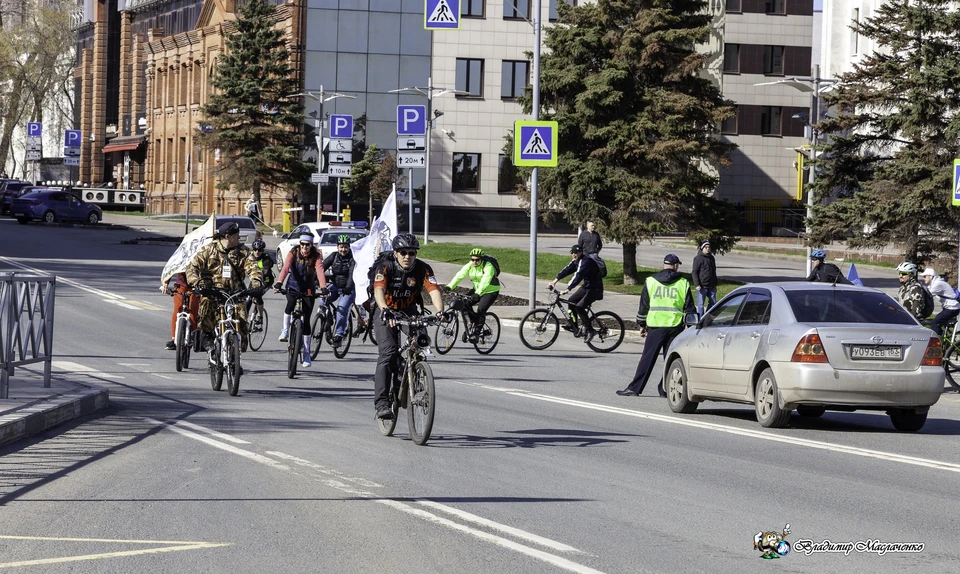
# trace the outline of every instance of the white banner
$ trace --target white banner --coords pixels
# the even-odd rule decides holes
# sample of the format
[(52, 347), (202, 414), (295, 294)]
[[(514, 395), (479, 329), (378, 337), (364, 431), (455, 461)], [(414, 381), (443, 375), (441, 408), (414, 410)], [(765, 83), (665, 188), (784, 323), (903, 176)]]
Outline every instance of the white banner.
[(380, 218), (375, 218), (370, 228), (370, 235), (350, 245), (356, 264), (354, 275), (354, 280), (358, 294), (364, 294), (369, 284), (368, 272), (379, 254), (384, 251), (392, 251), (392, 239), (398, 234), (396, 207), (396, 187), (394, 183), (394, 190), (383, 205)]
[(211, 241), (215, 231), (214, 226), (215, 216), (211, 215), (206, 222), (196, 229), (185, 236), (180, 245), (165, 265), (162, 274), (162, 284), (166, 284), (173, 276), (179, 273), (185, 272), (187, 265), (196, 253), (205, 245)]

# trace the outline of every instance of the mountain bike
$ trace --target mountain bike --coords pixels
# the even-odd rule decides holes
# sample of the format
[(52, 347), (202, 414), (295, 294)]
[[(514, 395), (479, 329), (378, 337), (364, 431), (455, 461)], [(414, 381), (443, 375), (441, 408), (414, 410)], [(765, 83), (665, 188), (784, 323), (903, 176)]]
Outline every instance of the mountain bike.
[[(548, 287), (550, 294), (549, 307), (533, 309), (524, 316), (520, 324), (520, 338), (524, 345), (533, 350), (543, 350), (552, 345), (558, 337), (561, 325), (560, 320), (555, 312), (560, 303), (569, 304), (569, 300), (561, 297), (560, 292), (552, 287)], [(589, 322), (595, 332), (593, 339), (584, 341), (595, 352), (606, 353), (614, 350), (623, 342), (625, 327), (623, 320), (613, 312), (605, 311), (594, 313), (590, 307), (586, 309)], [(563, 329), (575, 331), (576, 325), (564, 315)]]
[(462, 336), (462, 343), (471, 342), (479, 354), (490, 354), (497, 345), (500, 335), (500, 321), (497, 314), (487, 311), (480, 333), (472, 333), (475, 327), (468, 312), (470, 308), (470, 298), (460, 293), (452, 292), (453, 299), (447, 306), (444, 317), (438, 325), (435, 331), (434, 344), (438, 353), (442, 355), (448, 353), (453, 347), (457, 340), (460, 322), (464, 325)]
[(945, 327), (943, 334), (940, 338), (943, 352), (943, 358), (942, 362), (946, 376), (946, 380), (954, 390), (960, 392), (960, 337), (957, 332), (959, 321), (954, 321), (953, 323)]
[[(175, 365), (177, 373), (189, 367), (189, 363), (192, 348), (199, 335), (198, 328), (191, 329), (190, 303), (193, 296), (192, 292), (188, 291), (182, 294), (182, 303), (177, 315), (174, 339), (176, 347)], [(171, 291), (169, 294), (172, 297), (175, 293)]]
[(372, 311), (361, 310), (361, 304), (354, 303), (351, 313), (354, 327), (352, 333), (352, 337), (357, 338), (361, 338), (363, 342), (370, 340), (375, 345), (377, 344), (373, 328), (373, 316), (375, 315), (376, 307), (375, 301), (371, 301)]
[(392, 436), (397, 423), (399, 408), (407, 409), (409, 432), (414, 443), (422, 446), (430, 439), (435, 414), (436, 398), (433, 372), (426, 360), (431, 341), (428, 332), (428, 327), (438, 324), (438, 319), (434, 316), (413, 316), (395, 315), (394, 320), (395, 324), (406, 328), (401, 330), (404, 334), (404, 339), (398, 353), (397, 363), (391, 371), (392, 381), (390, 394), (393, 417), (389, 419), (377, 419), (381, 431), (384, 436)]
[(262, 313), (254, 301), (254, 295), (249, 295), (244, 302), (247, 312), (248, 334), (249, 348), (253, 351), (259, 351), (265, 341), (268, 331), (268, 315), (265, 305), (263, 308)]
[(341, 339), (339, 345), (334, 345), (335, 326), (338, 307), (337, 300), (326, 297), (321, 297), (319, 307), (314, 323), (311, 358), (316, 359), (324, 340), (333, 350), (334, 356), (339, 359), (344, 358), (349, 350), (352, 339), (351, 334), (353, 330), (353, 319), (352, 312), (347, 318), (347, 328), (346, 333)]
[(218, 302), (217, 317), (214, 336), (209, 353), (211, 387), (215, 391), (220, 391), (225, 374), (226, 376), (228, 393), (232, 396), (236, 396), (239, 390), (240, 378), (242, 374), (241, 359), (241, 341), (240, 320), (237, 316), (237, 309), (242, 303), (238, 301), (252, 290), (243, 290), (233, 294), (218, 288), (204, 288), (196, 291), (200, 295)]
[[(296, 302), (288, 335), (288, 356), (287, 375), (289, 379), (295, 378), (301, 355), (303, 351), (304, 318), (303, 307), (303, 301), (308, 297), (317, 297), (312, 295), (306, 295), (302, 293), (297, 293), (298, 297)], [(276, 289), (282, 294), (286, 295), (288, 290), (283, 288)]]

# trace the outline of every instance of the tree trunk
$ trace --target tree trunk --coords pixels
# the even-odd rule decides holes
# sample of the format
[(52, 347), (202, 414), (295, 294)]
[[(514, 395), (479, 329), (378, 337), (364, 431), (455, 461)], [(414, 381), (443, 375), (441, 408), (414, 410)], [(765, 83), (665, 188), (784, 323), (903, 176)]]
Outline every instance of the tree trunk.
[(10, 155), (13, 131), (19, 123), (22, 116), (23, 77), (21, 73), (18, 73), (9, 96), (9, 104), (3, 115), (3, 131), (0, 135), (0, 160), (6, 162)]
[(638, 280), (636, 258), (636, 250), (637, 244), (634, 242), (626, 242), (622, 244), (623, 254), (623, 281), (624, 285), (638, 285)]

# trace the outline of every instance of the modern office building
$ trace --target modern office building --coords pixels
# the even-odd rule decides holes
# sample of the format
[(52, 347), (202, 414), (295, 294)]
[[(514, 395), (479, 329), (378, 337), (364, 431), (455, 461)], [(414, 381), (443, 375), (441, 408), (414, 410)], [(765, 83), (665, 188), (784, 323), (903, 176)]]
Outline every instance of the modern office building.
[(842, 74), (852, 71), (854, 66), (864, 54), (871, 54), (879, 48), (873, 40), (859, 35), (850, 28), (852, 23), (861, 22), (873, 16), (876, 12), (888, 0), (829, 0), (824, 3), (822, 21), (822, 37), (823, 45), (821, 61), (822, 75), (828, 78), (839, 78)]

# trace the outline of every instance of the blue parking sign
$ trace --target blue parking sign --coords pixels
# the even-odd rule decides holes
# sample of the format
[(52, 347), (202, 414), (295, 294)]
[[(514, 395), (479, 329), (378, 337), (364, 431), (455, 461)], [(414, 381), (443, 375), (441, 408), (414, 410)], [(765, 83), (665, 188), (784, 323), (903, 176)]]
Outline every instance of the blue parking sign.
[(461, 8), (461, 0), (425, 0), (424, 23), (425, 30), (447, 30), (460, 28)]
[(82, 142), (82, 130), (65, 130), (64, 147), (80, 147)]
[(28, 122), (27, 127), (27, 137), (38, 137), (42, 136), (42, 122)]
[(551, 121), (538, 121), (520, 120), (515, 122), (514, 137), (514, 165), (523, 166), (556, 167), (558, 163), (557, 147), (558, 139), (558, 123)]
[(353, 139), (353, 117), (350, 115), (335, 115), (330, 115), (330, 137), (333, 139)]
[(427, 122), (426, 115), (426, 106), (422, 105), (399, 105), (397, 108), (397, 135), (425, 135)]
[(960, 159), (954, 159), (952, 183), (953, 183), (952, 205), (956, 206), (960, 206)]

